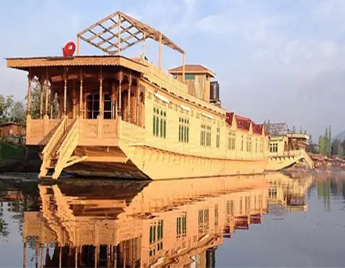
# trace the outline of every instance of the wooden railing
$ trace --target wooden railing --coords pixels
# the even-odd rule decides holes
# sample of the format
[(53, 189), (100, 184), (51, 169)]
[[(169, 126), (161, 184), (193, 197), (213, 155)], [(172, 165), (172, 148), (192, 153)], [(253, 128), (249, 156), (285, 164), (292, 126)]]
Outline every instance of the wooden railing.
[(151, 64), (149, 65), (149, 69), (150, 77), (151, 77), (153, 81), (150, 82), (155, 82), (161, 86), (167, 88), (173, 87), (184, 92), (187, 92), (187, 86), (183, 83), (175, 79), (168, 74), (166, 73), (162, 70), (157, 69), (156, 67)]
[(79, 134), (79, 119), (76, 119), (73, 124), (66, 137), (62, 142), (58, 150), (57, 151), (58, 160), (56, 164), (53, 176), (52, 176), (54, 179), (58, 177), (63, 169), (65, 167), (71, 156), (78, 144)]
[(80, 132), (82, 137), (85, 138), (118, 138), (118, 120), (112, 120), (97, 118), (99, 119), (80, 119)]
[(42, 165), (41, 165), (39, 177), (42, 177), (46, 175), (48, 171), (50, 164), (52, 156), (56, 153), (57, 147), (61, 141), (62, 137), (63, 137), (67, 127), (67, 117), (65, 117), (61, 122), (60, 124), (44, 148), (42, 152), (43, 157), (42, 161)]
[(121, 121), (120, 126), (120, 136), (121, 140), (124, 140), (132, 142), (141, 142), (145, 141), (145, 129), (141, 127), (135, 125), (124, 121)]
[(302, 156), (303, 153), (302, 150), (289, 150), (291, 151), (277, 152), (270, 152), (269, 155), (271, 157), (287, 157), (298, 156)]

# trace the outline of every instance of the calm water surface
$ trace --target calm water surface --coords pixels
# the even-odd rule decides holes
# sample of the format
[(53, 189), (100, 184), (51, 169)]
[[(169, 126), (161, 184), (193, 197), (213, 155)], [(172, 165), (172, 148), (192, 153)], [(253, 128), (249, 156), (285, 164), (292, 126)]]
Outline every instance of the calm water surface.
[(0, 267), (196, 267), (345, 267), (345, 175), (337, 174), (326, 174), (308, 175), (298, 178), (294, 178), (278, 173), (264, 176), (185, 180), (156, 182), (118, 182), (103, 180), (65, 180), (53, 185), (38, 185), (34, 182), (0, 179)]

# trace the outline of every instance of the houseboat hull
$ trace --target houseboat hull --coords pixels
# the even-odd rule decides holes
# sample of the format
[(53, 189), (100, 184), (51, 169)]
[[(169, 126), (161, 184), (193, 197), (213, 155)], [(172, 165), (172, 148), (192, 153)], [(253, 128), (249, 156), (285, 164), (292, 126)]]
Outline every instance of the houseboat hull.
[(151, 180), (176, 179), (186, 178), (209, 177), (235, 175), (251, 175), (264, 173), (267, 165), (268, 159), (254, 159), (248, 160), (211, 158), (189, 155), (180, 154), (162, 150), (147, 146), (141, 145), (132, 146), (127, 144), (124, 144), (117, 147), (81, 147), (76, 149), (75, 153), (78, 154), (82, 152), (87, 153), (86, 159), (65, 169), (66, 172), (74, 175), (92, 177), (105, 177), (126, 179)]

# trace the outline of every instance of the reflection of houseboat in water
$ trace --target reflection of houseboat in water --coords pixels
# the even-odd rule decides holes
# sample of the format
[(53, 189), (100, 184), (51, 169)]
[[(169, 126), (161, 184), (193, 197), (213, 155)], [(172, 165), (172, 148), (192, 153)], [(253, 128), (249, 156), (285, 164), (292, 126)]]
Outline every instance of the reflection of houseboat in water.
[[(36, 261), (38, 266), (53, 267), (87, 267), (163, 267), (168, 265), (173, 268), (191, 264), (195, 267), (214, 267), (215, 251), (218, 246), (237, 229), (248, 229), (249, 225), (261, 223), (261, 216), (267, 212), (268, 185), (264, 176), (251, 177), (203, 179), (153, 182), (149, 184), (139, 182), (97, 183), (82, 184), (78, 185), (66, 182), (52, 186), (38, 186), (42, 202), (41, 212), (25, 212), (24, 233), (24, 256), (29, 255), (25, 251), (30, 240), (36, 239)], [(56, 246), (46, 254), (48, 244)], [(28, 259), (24, 257), (24, 267)]]
[[(35, 147), (41, 152), (42, 164), (39, 177), (47, 177), (58, 178), (63, 170), (75, 174), (93, 176), (106, 176), (143, 179), (149, 178), (154, 179), (183, 178), (263, 173), (268, 160), (268, 138), (263, 127), (246, 118), (228, 112), (220, 106), (218, 81), (210, 81), (216, 76), (213, 72), (201, 65), (185, 65), (185, 52), (162, 33), (127, 15), (117, 12), (86, 29), (78, 34), (77, 56), (72, 56), (75, 46), (72, 42), (64, 48), (64, 57), (7, 58), (7, 67), (28, 71), (28, 110), (26, 136), (26, 145)], [(183, 65), (170, 70), (168, 75), (162, 69), (162, 44), (183, 54)], [(159, 42), (159, 63), (158, 69), (145, 58), (145, 39), (152, 39)], [(31, 118), (31, 91), (36, 79), (41, 88), (40, 101), (40, 114), (38, 118)], [(80, 56), (80, 39), (98, 48), (109, 55), (103, 56)], [(120, 52), (140, 42), (144, 43), (141, 58), (129, 58), (122, 56)], [(59, 104), (59, 115), (54, 118), (53, 105), (55, 98)]]
[(312, 175), (309, 175), (302, 178), (292, 178), (286, 175), (279, 173), (274, 173), (267, 176), (268, 182), (270, 183), (269, 194), (269, 198), (268, 202), (270, 207), (279, 206), (283, 208), (288, 211), (305, 211), (309, 208), (305, 202), (305, 195), (307, 190), (311, 185), (313, 181)]

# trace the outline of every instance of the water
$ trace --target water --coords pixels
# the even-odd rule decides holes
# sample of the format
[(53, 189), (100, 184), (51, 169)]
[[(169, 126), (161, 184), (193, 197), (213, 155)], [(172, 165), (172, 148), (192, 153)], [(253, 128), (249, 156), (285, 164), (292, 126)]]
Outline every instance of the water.
[(106, 180), (62, 180), (57, 184), (39, 185), (34, 181), (27, 181), (0, 179), (0, 267), (196, 267), (344, 267), (345, 263), (344, 247), (345, 243), (345, 175), (330, 173), (326, 174), (308, 175), (298, 178), (293, 178), (277, 173), (263, 176), (148, 182), (117, 182)]

